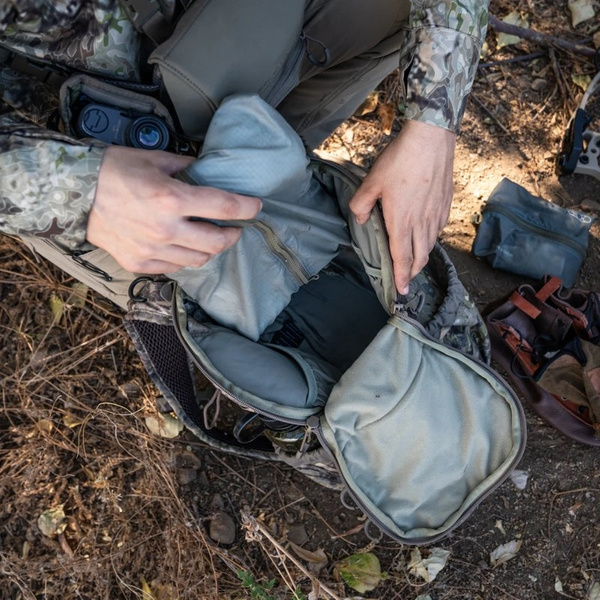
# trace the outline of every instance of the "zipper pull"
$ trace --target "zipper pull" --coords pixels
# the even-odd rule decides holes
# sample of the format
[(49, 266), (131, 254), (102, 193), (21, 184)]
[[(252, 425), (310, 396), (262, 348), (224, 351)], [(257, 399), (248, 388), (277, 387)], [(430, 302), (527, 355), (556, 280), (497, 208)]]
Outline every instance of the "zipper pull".
[(318, 431), (320, 428), (320, 420), (318, 416), (316, 415), (312, 415), (307, 419), (306, 424), (309, 429), (313, 431)]

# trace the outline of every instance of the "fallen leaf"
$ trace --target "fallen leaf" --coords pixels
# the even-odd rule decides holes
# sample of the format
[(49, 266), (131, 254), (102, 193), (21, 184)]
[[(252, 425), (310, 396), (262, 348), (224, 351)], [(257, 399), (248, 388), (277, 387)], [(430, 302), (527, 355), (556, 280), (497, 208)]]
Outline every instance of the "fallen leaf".
[(362, 116), (369, 113), (374, 111), (377, 107), (379, 102), (379, 92), (373, 90), (367, 97), (363, 102), (358, 108), (355, 113), (356, 116)]
[(350, 556), (338, 562), (335, 567), (335, 571), (349, 587), (361, 593), (373, 590), (387, 576), (381, 572), (379, 560), (376, 555), (369, 553), (358, 553)]
[(429, 595), (420, 595), (416, 597), (415, 600), (432, 600), (431, 596)]
[(530, 474), (526, 471), (515, 469), (510, 473), (510, 478), (515, 487), (520, 490), (524, 490), (526, 487), (529, 475)]
[(568, 0), (568, 8), (571, 13), (571, 22), (573, 27), (575, 27), (579, 24), (595, 17), (595, 11), (592, 0)]
[(495, 528), (496, 528), (504, 535), (506, 535), (506, 533), (504, 529), (503, 524), (501, 520), (496, 520), (495, 524)]
[[(529, 28), (529, 24), (527, 18), (517, 11), (514, 11), (501, 20), (510, 25), (514, 25), (523, 28)], [(500, 32), (496, 35), (497, 43), (497, 47), (500, 48), (507, 46), (516, 44), (521, 41), (521, 37)]]
[(66, 427), (71, 428), (73, 428), (83, 424), (83, 420), (72, 415), (68, 413), (63, 416), (63, 423)]
[(176, 437), (183, 431), (184, 427), (183, 423), (173, 416), (168, 414), (160, 414), (156, 416), (148, 416), (144, 419), (147, 427), (153, 435), (165, 438), (172, 439)]
[(439, 548), (433, 548), (426, 559), (422, 559), (419, 549), (416, 548), (411, 551), (411, 558), (408, 565), (409, 572), (422, 578), (427, 582), (433, 581), (445, 566), (450, 555), (450, 551)]
[(64, 532), (67, 526), (66, 516), (61, 505), (60, 507), (49, 509), (43, 512), (38, 519), (37, 524), (42, 534), (47, 537), (53, 537)]
[(36, 425), (39, 430), (44, 433), (50, 433), (53, 429), (54, 427), (52, 422), (46, 419), (40, 419), (37, 423)]
[(555, 591), (561, 594), (563, 593), (563, 587), (562, 583), (558, 577), (555, 578), (555, 583), (554, 587)]
[(58, 323), (63, 315), (64, 308), (64, 304), (62, 300), (56, 295), (52, 294), (49, 300), (49, 306), (55, 322)]
[(588, 593), (588, 600), (600, 600), (600, 583), (598, 582), (594, 582), (591, 586)]
[(152, 592), (144, 577), (141, 577), (141, 584), (142, 596), (143, 600), (155, 600), (155, 597)]
[(328, 559), (323, 550), (320, 548), (313, 552), (303, 548), (294, 543), (289, 541), (290, 546), (298, 556), (300, 558), (308, 562), (315, 563), (322, 563), (326, 564)]
[(514, 558), (520, 549), (522, 544), (522, 540), (513, 540), (505, 544), (498, 546), (490, 555), (490, 565), (494, 568)]
[(380, 104), (377, 109), (377, 114), (380, 119), (383, 132), (387, 135), (391, 135), (394, 120), (396, 112), (394, 105), (390, 103), (386, 103), (384, 104)]
[(593, 43), (595, 48), (600, 48), (600, 30), (594, 34), (593, 37)]
[(87, 295), (89, 291), (89, 287), (83, 283), (79, 282), (75, 282), (71, 287), (72, 291), (66, 302), (74, 307), (81, 308), (85, 306)]
[(305, 549), (289, 541), (290, 546), (298, 556), (300, 558), (308, 563), (307, 567), (310, 572), (316, 575), (318, 575), (322, 569), (326, 567), (328, 563), (328, 559), (324, 551), (320, 548), (313, 552)]
[(571, 80), (580, 88), (585, 91), (588, 87), (591, 81), (591, 77), (589, 75), (575, 74), (571, 74)]

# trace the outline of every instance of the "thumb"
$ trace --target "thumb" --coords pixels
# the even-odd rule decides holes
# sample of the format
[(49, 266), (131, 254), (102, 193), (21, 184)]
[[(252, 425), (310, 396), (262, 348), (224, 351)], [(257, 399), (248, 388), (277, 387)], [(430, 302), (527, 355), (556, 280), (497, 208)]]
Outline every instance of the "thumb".
[(351, 211), (355, 216), (357, 222), (361, 225), (366, 223), (374, 206), (379, 198), (379, 194), (372, 188), (370, 188), (363, 183), (356, 192), (350, 203), (349, 207)]

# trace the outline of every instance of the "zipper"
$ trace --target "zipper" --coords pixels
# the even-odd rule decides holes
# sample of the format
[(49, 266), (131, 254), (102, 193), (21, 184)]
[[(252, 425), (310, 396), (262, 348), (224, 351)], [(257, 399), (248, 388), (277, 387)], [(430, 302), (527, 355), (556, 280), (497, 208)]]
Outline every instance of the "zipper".
[[(252, 228), (260, 234), (265, 242), (271, 253), (282, 261), (300, 285), (304, 285), (316, 277), (312, 277), (301, 262), (280, 239), (274, 229), (269, 225), (259, 220), (254, 219), (246, 220), (242, 220), (234, 219), (225, 221), (198, 219), (194, 219), (213, 223), (219, 225), (233, 226), (244, 228)], [(188, 184), (197, 186), (199, 184), (184, 171), (176, 174), (176, 178)]]
[(295, 419), (273, 414), (255, 407), (242, 399), (236, 396), (226, 389), (219, 383), (215, 379), (204, 367), (194, 353), (181, 331), (178, 318), (176, 294), (179, 287), (176, 283), (173, 290), (172, 315), (175, 332), (178, 338), (191, 357), (193, 362), (205, 378), (221, 393), (244, 409), (250, 412), (256, 413), (267, 418), (295, 425), (306, 425), (306, 419)]
[(540, 226), (533, 224), (500, 205), (492, 204), (494, 205), (486, 205), (483, 212), (488, 212), (497, 213), (506, 217), (513, 221), (518, 223), (528, 229), (535, 232), (541, 232), (546, 237), (548, 237), (558, 242), (571, 247), (580, 255), (585, 256), (585, 248), (577, 242), (571, 239), (546, 229)]

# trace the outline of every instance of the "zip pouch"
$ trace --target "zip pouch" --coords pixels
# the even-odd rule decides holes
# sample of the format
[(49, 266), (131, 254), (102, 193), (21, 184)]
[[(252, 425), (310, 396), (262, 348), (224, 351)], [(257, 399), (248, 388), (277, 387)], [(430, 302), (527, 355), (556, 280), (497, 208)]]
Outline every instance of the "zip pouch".
[(568, 288), (572, 286), (587, 252), (589, 229), (594, 219), (588, 215), (569, 209), (565, 209), (533, 195), (517, 184), (505, 178), (493, 190), (480, 215), (477, 232), (472, 248), (473, 255), (485, 260), (494, 268), (540, 280), (546, 275), (558, 276)]

